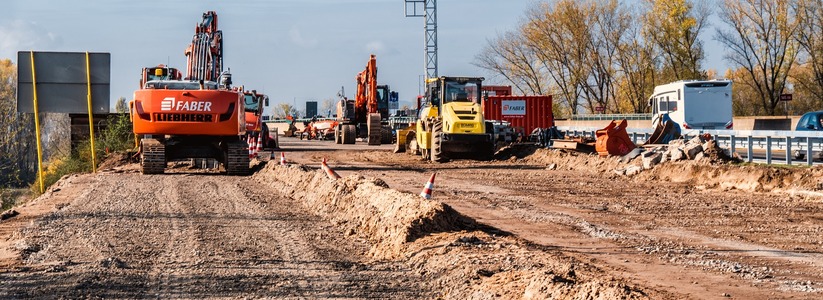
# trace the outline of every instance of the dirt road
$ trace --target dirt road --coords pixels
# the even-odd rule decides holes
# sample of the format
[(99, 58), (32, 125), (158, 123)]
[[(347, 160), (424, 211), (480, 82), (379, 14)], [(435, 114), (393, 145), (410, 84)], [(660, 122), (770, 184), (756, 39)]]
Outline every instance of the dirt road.
[[(64, 187), (19, 210), (22, 218), (18, 222), (32, 221), (3, 245), (4, 250), (10, 248), (14, 255), (4, 255), (0, 275), (0, 298), (48, 298), (54, 296), (76, 298), (190, 298), (194, 299), (248, 297), (371, 298), (426, 298), (430, 294), (415, 275), (406, 272), (404, 264), (368, 262), (364, 254), (369, 248), (365, 242), (349, 238), (329, 222), (307, 211), (293, 200), (252, 187), (248, 177), (197, 175), (144, 176), (133, 171), (78, 176), (61, 183)], [(26, 215), (44, 215), (34, 220), (24, 220)], [(5, 229), (20, 225), (4, 222)]]
[[(0, 298), (78, 297), (83, 298), (430, 298), (467, 299), (520, 298), (531, 299), (818, 299), (823, 297), (823, 199), (817, 195), (819, 169), (765, 169), (761, 167), (670, 164), (630, 178), (610, 172), (621, 165), (615, 160), (530, 148), (508, 149), (489, 162), (458, 160), (438, 165), (409, 155), (390, 153), (391, 146), (339, 145), (324, 141), (305, 141), (283, 138), (281, 142), (290, 167), (262, 163), (249, 177), (231, 177), (178, 165), (165, 175), (140, 176), (134, 163), (94, 174), (65, 178), (41, 197), (17, 210), (21, 215), (0, 222)], [(433, 172), (437, 172), (433, 202), (416, 196)], [(323, 157), (344, 179), (330, 181), (318, 166)]]

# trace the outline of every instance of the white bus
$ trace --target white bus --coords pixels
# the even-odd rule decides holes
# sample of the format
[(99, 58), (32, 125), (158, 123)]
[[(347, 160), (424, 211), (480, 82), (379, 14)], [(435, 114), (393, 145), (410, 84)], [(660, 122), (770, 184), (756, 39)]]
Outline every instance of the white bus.
[(672, 120), (680, 125), (681, 131), (691, 129), (711, 129), (715, 130), (732, 129), (733, 125), (732, 102), (732, 80), (708, 80), (704, 81), (694, 80), (684, 80), (654, 87), (654, 94), (649, 98), (649, 104), (652, 108), (652, 123), (655, 128), (663, 115), (667, 113)]

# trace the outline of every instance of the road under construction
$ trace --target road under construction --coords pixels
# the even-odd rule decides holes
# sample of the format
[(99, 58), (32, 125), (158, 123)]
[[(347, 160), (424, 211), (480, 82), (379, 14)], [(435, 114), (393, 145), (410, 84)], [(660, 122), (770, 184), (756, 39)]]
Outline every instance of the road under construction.
[[(741, 163), (735, 154), (721, 149), (710, 134), (640, 146), (629, 142), (625, 122), (615, 121), (597, 132), (597, 141), (571, 136), (559, 142), (569, 147), (551, 147), (526, 140), (503, 140), (497, 126), (484, 118), (482, 77), (437, 77), (435, 68), (417, 120), (406, 128), (414, 133), (393, 137), (395, 144), (383, 143), (387, 129), (375, 107), (368, 111), (372, 118), (341, 118), (336, 126), (349, 127), (331, 140), (305, 140), (265, 132), (259, 106), (267, 101), (265, 95), (232, 86), (229, 74), (222, 71), (222, 34), (217, 29), (216, 13), (206, 12), (186, 53), (190, 58), (185, 80), (177, 69), (164, 66), (146, 68), (130, 109), (135, 134), (140, 140), (137, 155), (110, 153), (95, 173), (66, 175), (39, 197), (3, 213), (0, 223), (0, 298), (340, 298), (465, 299), (820, 299), (823, 295), (823, 170), (815, 167), (780, 167)], [(448, 141), (480, 141), (483, 149), (473, 149), (474, 142), (459, 144), (469, 151), (478, 150), (482, 157), (462, 157), (448, 150)], [(526, 100), (498, 98), (512, 103), (504, 111), (526, 110)], [(353, 130), (364, 123), (364, 140), (353, 139)], [(200, 98), (220, 98), (211, 107)], [(400, 143), (409, 152), (395, 153)], [(262, 142), (271, 135), (274, 143)]]
[[(631, 177), (612, 172), (630, 165), (617, 159), (524, 145), (505, 147), (491, 161), (455, 160), (440, 164), (411, 155), (392, 153), (392, 146), (348, 145), (280, 137), (281, 150), (259, 152), (249, 176), (225, 176), (222, 169), (205, 169), (183, 162), (171, 164), (164, 175), (143, 175), (139, 164), (122, 155), (108, 157), (97, 174), (73, 175), (61, 180), (40, 197), (14, 210), (17, 215), (0, 222), (2, 298), (41, 298), (55, 295), (110, 298), (173, 297), (210, 298), (256, 297), (361, 298), (717, 299), (815, 299), (821, 296), (821, 216), (820, 170), (816, 168), (776, 168), (768, 166), (713, 163), (708, 160), (669, 162)], [(436, 172), (430, 201), (419, 195)], [(321, 166), (323, 162), (342, 178), (332, 179)]]

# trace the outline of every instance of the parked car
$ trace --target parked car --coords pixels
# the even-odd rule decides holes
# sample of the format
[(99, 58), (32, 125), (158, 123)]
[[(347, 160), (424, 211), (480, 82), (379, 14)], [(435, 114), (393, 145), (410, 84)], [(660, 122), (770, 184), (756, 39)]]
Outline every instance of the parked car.
[(796, 126), (795, 131), (823, 131), (823, 111), (806, 112), (799, 120)]
[[(823, 111), (814, 111), (812, 112), (808, 112), (801, 116), (795, 128), (795, 131), (823, 131)], [(794, 150), (793, 153), (795, 158), (801, 160), (805, 158), (806, 151)], [(823, 159), (823, 152), (818, 152), (816, 156), (819, 159)]]

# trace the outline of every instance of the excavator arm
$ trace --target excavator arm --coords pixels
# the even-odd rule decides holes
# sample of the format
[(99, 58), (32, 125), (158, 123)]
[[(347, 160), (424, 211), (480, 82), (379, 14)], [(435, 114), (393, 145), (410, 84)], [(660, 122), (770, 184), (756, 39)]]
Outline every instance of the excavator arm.
[(203, 14), (202, 21), (195, 28), (195, 33), (190, 44), (185, 51), (187, 58), (187, 72), (186, 79), (189, 80), (217, 81), (218, 76), (223, 72), (223, 48), (222, 31), (217, 29), (217, 14), (213, 11), (209, 11)]
[(355, 105), (356, 119), (358, 123), (365, 123), (367, 119), (368, 114), (379, 113), (378, 106), (377, 77), (376, 56), (372, 54), (364, 70), (359, 73), (356, 78), (357, 86), (357, 91), (355, 95)]

